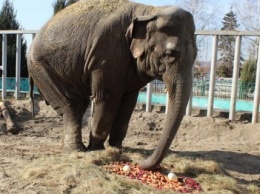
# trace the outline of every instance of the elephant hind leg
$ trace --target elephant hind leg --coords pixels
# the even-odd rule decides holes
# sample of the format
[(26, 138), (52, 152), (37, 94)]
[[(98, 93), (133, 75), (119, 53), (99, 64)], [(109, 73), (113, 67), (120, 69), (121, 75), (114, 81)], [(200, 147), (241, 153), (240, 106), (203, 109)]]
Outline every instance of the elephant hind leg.
[(68, 153), (75, 151), (86, 151), (87, 149), (82, 141), (82, 125), (81, 125), (84, 113), (87, 107), (87, 104), (86, 104), (82, 106), (72, 107), (74, 108), (68, 107), (66, 108), (63, 115), (64, 128), (63, 145), (64, 151)]
[(64, 132), (63, 143), (64, 149), (66, 152), (77, 151), (83, 151), (87, 149), (82, 142), (81, 125), (84, 113), (90, 101), (86, 94), (82, 91), (78, 91), (77, 88), (70, 84), (64, 79), (55, 71), (51, 67), (39, 62), (29, 67), (30, 74), (33, 78), (35, 84), (38, 88), (44, 98), (52, 107), (59, 115), (63, 116), (64, 127), (63, 128)]
[[(52, 107), (59, 115), (63, 115), (64, 111), (63, 108), (70, 105), (71, 101), (70, 97), (74, 94), (70, 94), (70, 88), (68, 84), (64, 83), (64, 82), (59, 76), (56, 72), (47, 66), (47, 67), (43, 64), (38, 62), (33, 65), (28, 67), (29, 69), (30, 74), (41, 95), (44, 99), (47, 104), (52, 106)], [(69, 94), (70, 96), (67, 95)]]

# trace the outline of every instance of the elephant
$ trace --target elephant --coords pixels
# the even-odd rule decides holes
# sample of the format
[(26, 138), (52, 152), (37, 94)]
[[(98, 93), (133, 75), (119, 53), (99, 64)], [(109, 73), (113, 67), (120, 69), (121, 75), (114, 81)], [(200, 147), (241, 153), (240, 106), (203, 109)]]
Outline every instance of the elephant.
[[(126, 135), (129, 123), (137, 101), (139, 90), (154, 79), (164, 81), (169, 95), (169, 104), (162, 133), (157, 146), (151, 155), (139, 162), (139, 166), (145, 169), (154, 169), (161, 163), (172, 142), (184, 116), (187, 104), (189, 100), (192, 87), (192, 70), (197, 51), (195, 40), (195, 26), (192, 14), (179, 7), (171, 6), (151, 6), (132, 2), (125, 0), (83, 0), (69, 6), (52, 17), (37, 33), (28, 51), (28, 69), (30, 78), (37, 87), (44, 100), (63, 118), (63, 148), (66, 153), (77, 151), (85, 151), (105, 149), (104, 143), (107, 142), (108, 146), (122, 148), (122, 143)], [(93, 105), (88, 147), (82, 143), (82, 124), (83, 116), (91, 101)]]

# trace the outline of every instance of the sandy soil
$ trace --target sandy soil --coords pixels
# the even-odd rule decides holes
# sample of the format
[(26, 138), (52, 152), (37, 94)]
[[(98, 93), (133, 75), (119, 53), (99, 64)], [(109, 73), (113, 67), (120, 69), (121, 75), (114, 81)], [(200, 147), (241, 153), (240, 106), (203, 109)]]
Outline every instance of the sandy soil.
[[(231, 122), (222, 118), (194, 117), (185, 117), (169, 152), (170, 153), (176, 153), (181, 156), (191, 156), (197, 158), (205, 158), (214, 160), (222, 166), (228, 173), (232, 177), (236, 179), (239, 183), (247, 185), (252, 183), (260, 185), (260, 124), (253, 125), (248, 122)], [(23, 100), (19, 101), (6, 101), (11, 115), (20, 132), (16, 135), (7, 134), (7, 135), (0, 134), (0, 193), (27, 193), (27, 187), (16, 179), (16, 175), (20, 172), (23, 166), (42, 156), (48, 156), (63, 152), (62, 151), (61, 143), (62, 139), (62, 118), (58, 116), (54, 110), (42, 101), (37, 101), (37, 117), (32, 121), (30, 111), (30, 106), (28, 100)], [(155, 147), (160, 135), (165, 114), (156, 112), (146, 113), (141, 110), (135, 110), (131, 120), (128, 134), (124, 142), (124, 146), (139, 149), (151, 150)], [(89, 129), (87, 125), (89, 118), (89, 111), (87, 111), (83, 123), (84, 127), (83, 131), (84, 143), (88, 145), (88, 139)], [(0, 119), (0, 126), (2, 122)]]

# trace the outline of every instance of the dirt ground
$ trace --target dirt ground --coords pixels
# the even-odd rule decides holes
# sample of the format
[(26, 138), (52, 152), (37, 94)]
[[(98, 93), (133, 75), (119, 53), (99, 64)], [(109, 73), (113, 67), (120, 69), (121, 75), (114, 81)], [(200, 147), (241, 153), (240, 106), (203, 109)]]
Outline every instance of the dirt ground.
[[(228, 172), (229, 176), (233, 177), (241, 184), (255, 184), (260, 186), (260, 124), (253, 125), (248, 122), (230, 122), (226, 119), (222, 118), (196, 117), (190, 117), (186, 116), (183, 121), (175, 139), (171, 146), (170, 153), (176, 153), (181, 156), (211, 159), (217, 162)], [(12, 100), (6, 102), (11, 116), (19, 129), (19, 134), (15, 135), (8, 134), (6, 135), (0, 134), (0, 193), (28, 193), (28, 187), (17, 180), (16, 175), (21, 172), (23, 166), (44, 155), (47, 156), (62, 152), (62, 118), (58, 116), (54, 110), (42, 101), (36, 103), (37, 115), (35, 119), (31, 119), (30, 106), (28, 100), (16, 101)], [(136, 109), (131, 120), (128, 133), (123, 146), (139, 149), (151, 150), (155, 148), (160, 135), (165, 114), (153, 112), (149, 113)], [(83, 141), (87, 146), (88, 142), (89, 129), (87, 125), (90, 114), (88, 110), (84, 118), (83, 127)]]

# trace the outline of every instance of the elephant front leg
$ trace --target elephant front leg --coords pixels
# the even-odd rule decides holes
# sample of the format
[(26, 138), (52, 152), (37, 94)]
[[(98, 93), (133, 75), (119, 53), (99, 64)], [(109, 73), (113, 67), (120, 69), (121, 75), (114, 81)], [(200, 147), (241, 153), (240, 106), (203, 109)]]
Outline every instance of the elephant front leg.
[(135, 107), (138, 95), (138, 91), (133, 91), (135, 92), (127, 93), (125, 94), (122, 99), (118, 110), (114, 120), (110, 134), (109, 143), (110, 146), (117, 147), (122, 147), (122, 143), (126, 135), (128, 127), (129, 122), (133, 111)]
[(93, 103), (92, 111), (91, 125), (91, 129), (90, 133), (88, 150), (95, 150), (104, 149), (104, 143), (109, 135), (116, 111), (120, 102), (121, 93), (122, 89), (118, 86), (114, 86), (111, 82), (114, 83), (113, 79), (116, 76), (110, 75), (113, 78), (109, 78), (106, 82), (104, 78), (104, 72), (100, 69), (96, 69), (91, 74), (91, 87)]
[(80, 109), (67, 109), (63, 115), (64, 125), (63, 148), (64, 147), (64, 152), (70, 153), (74, 151), (85, 151), (87, 150), (82, 141), (82, 127), (81, 125), (84, 112), (83, 110), (81, 113)]

